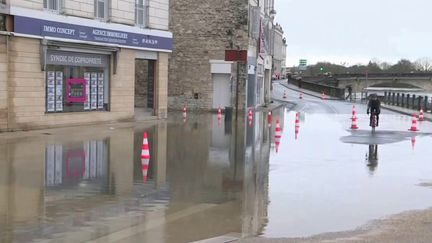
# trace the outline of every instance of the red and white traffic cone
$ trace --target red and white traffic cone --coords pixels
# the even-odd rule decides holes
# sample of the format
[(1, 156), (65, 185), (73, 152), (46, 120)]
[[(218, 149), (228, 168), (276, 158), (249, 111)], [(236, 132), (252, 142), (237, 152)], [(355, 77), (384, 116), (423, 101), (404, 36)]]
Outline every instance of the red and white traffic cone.
[(299, 99), (303, 99), (303, 92), (300, 92), (299, 97)]
[(250, 109), (248, 115), (249, 126), (252, 126), (253, 116), (252, 109)]
[(412, 119), (412, 125), (410, 129), (409, 130), (414, 132), (419, 131), (417, 128), (417, 118), (416, 114), (413, 114)]
[(324, 100), (326, 99), (326, 94), (325, 96), (324, 90), (321, 95), (321, 99)]
[(286, 99), (287, 97), (286, 90), (284, 90), (283, 99)]
[(300, 127), (300, 112), (298, 112), (296, 113), (295, 126), (295, 140), (299, 139), (298, 138), (299, 131)]
[(218, 107), (217, 116), (218, 120), (221, 120), (222, 116), (222, 112), (220, 107)]
[(420, 121), (424, 121), (424, 114), (423, 109), (420, 109), (419, 118), (418, 120)]
[(357, 126), (357, 121), (358, 119), (356, 115), (355, 114), (352, 118), (352, 120), (351, 129), (356, 130), (354, 129), (359, 129), (358, 124)]
[(150, 160), (148, 159), (142, 159), (141, 161), (142, 163), (142, 167), (143, 181), (146, 182), (148, 181), (148, 177), (149, 163)]
[(147, 175), (148, 173), (149, 165), (150, 157), (151, 159), (149, 148), (148, 137), (147, 132), (144, 132), (143, 138), (143, 142), (141, 154), (141, 159), (142, 167), (143, 179), (145, 183), (148, 179)]
[(273, 126), (272, 125), (272, 112), (270, 111), (269, 110), (267, 118), (268, 126), (269, 127)]

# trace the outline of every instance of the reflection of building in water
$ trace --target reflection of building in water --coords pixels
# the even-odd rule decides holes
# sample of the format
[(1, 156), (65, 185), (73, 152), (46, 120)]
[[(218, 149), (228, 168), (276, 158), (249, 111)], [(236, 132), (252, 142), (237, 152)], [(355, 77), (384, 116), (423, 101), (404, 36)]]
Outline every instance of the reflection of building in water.
[(378, 164), (378, 145), (376, 144), (371, 144), (370, 146), (369, 144), (368, 152), (366, 158), (367, 156), (367, 166), (368, 166), (371, 173), (373, 173), (375, 170)]
[(46, 162), (45, 185), (49, 187), (52, 186), (65, 184), (73, 181), (78, 182), (82, 179), (87, 180), (91, 180), (103, 178), (107, 178), (108, 172), (108, 157), (107, 140), (92, 140), (69, 146), (61, 144), (51, 145), (46, 145)]

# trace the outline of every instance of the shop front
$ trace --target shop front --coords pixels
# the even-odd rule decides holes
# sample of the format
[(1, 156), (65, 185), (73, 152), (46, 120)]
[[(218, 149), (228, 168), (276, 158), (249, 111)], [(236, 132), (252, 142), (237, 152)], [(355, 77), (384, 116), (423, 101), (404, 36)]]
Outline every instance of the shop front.
[(151, 116), (167, 118), (168, 56), (172, 49), (172, 35), (169, 31), (149, 30), (131, 26), (107, 23), (103, 23), (99, 21), (66, 16), (60, 16), (33, 10), (25, 10), (26, 16), (21, 16), (18, 8), (10, 7), (13, 18), (13, 28), (8, 30), (11, 34), (5, 37), (5, 46), (7, 55), (7, 90), (5, 99), (0, 99), (0, 107), (8, 107), (4, 112), (4, 124), (0, 126), (0, 131), (9, 130), (9, 131), (79, 124), (86, 124), (117, 121), (133, 121), (135, 117), (135, 80), (136, 74), (135, 59), (151, 56), (154, 78), (150, 103), (153, 107)]

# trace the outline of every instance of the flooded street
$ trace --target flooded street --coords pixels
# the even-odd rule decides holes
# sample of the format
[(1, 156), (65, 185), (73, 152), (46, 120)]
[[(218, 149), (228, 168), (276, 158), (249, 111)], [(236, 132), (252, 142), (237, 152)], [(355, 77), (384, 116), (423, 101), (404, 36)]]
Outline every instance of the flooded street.
[[(432, 142), (430, 122), (419, 123), (420, 133), (407, 132), (411, 121), (405, 116), (388, 112), (382, 114), (378, 131), (373, 135), (367, 127), (367, 115), (359, 115), (359, 130), (349, 130), (351, 104), (336, 101), (322, 102), (313, 98), (307, 98), (292, 109), (282, 107), (273, 111), (271, 128), (268, 124), (267, 111), (255, 112), (250, 123), (247, 117), (231, 123), (214, 115), (189, 114), (184, 121), (181, 114), (172, 114), (167, 122), (140, 124), (127, 124), (45, 130), (3, 135), (0, 140), (0, 242), (190, 242), (222, 236), (234, 239), (258, 236), (267, 238), (304, 237), (330, 232), (354, 230), (372, 221), (410, 210), (432, 207), (432, 166), (428, 157)], [(144, 132), (148, 133), (151, 160), (146, 162), (141, 159)], [(277, 121), (282, 131), (281, 139), (275, 138)]]

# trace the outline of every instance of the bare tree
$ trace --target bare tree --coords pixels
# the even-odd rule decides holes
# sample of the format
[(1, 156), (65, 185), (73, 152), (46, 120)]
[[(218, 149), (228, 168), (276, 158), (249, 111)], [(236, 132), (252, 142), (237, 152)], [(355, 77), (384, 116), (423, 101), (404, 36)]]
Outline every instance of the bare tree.
[(425, 72), (432, 71), (432, 59), (427, 57), (424, 57), (419, 59), (414, 63), (417, 70), (423, 72)]

